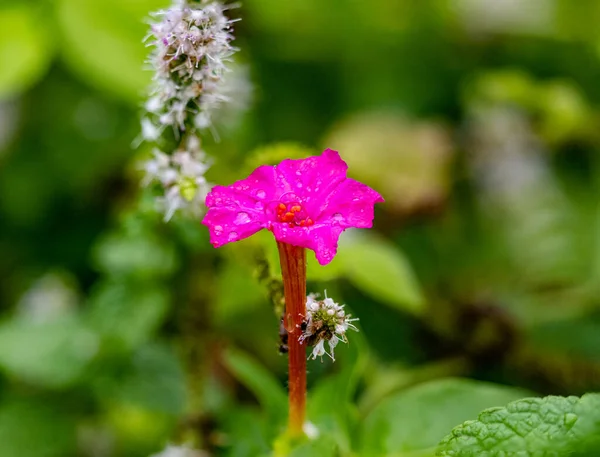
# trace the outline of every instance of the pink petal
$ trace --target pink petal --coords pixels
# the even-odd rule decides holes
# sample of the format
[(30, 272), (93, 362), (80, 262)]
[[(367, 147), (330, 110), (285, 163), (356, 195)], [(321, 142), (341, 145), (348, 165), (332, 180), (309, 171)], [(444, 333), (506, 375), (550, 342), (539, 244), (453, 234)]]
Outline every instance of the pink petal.
[(328, 224), (341, 227), (345, 229), (350, 227), (363, 228), (371, 228), (374, 217), (374, 207), (375, 203), (384, 202), (380, 194), (366, 185), (352, 179), (346, 179), (334, 189), (325, 201), (321, 205), (322, 212), (316, 219), (318, 224)]
[(277, 224), (273, 226), (273, 232), (276, 240), (298, 246), (304, 247), (313, 250), (318, 261), (321, 265), (325, 265), (331, 262), (337, 251), (339, 235), (345, 230), (342, 226), (321, 225), (317, 225), (310, 227), (299, 227), (291, 228), (283, 224)]
[(209, 227), (210, 240), (211, 244), (216, 248), (228, 243), (240, 240), (248, 237), (254, 234), (266, 226), (263, 218), (263, 214), (251, 211), (244, 211), (243, 208), (233, 212), (230, 208), (210, 208), (201, 223)]
[(319, 203), (341, 182), (346, 179), (347, 165), (340, 157), (337, 151), (327, 149), (320, 155), (297, 160), (287, 159), (276, 166), (278, 179), (277, 183), (281, 194), (292, 193), (302, 201), (310, 211), (314, 207), (318, 207)]
[(215, 186), (206, 197), (206, 204), (208, 208), (217, 207), (231, 207), (235, 208), (242, 207), (255, 210), (259, 209), (258, 203), (262, 203), (270, 201), (276, 198), (277, 189), (275, 185), (276, 178), (275, 167), (269, 166), (261, 166), (252, 172), (247, 178), (237, 181), (231, 185), (227, 186)]
[(237, 241), (252, 235), (261, 229), (267, 227), (267, 218), (265, 214), (265, 209), (269, 202), (273, 200), (276, 192), (275, 184), (275, 171), (273, 166), (260, 166), (248, 178), (236, 182), (229, 186), (215, 186), (206, 197), (207, 213), (202, 222), (209, 227), (210, 239), (213, 246), (218, 247), (229, 242)]

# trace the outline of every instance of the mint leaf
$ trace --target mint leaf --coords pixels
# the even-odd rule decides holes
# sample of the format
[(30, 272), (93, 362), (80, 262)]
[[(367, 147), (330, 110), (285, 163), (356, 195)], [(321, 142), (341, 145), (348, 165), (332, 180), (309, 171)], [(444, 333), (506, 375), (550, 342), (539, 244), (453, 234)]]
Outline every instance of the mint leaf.
[(367, 415), (362, 431), (360, 456), (374, 456), (403, 455), (411, 452), (432, 450), (431, 454), (435, 453), (436, 445), (452, 424), (460, 423), (485, 408), (502, 405), (527, 395), (526, 391), (509, 387), (465, 379), (449, 378), (430, 381), (406, 389), (387, 397)]
[(439, 456), (469, 456), (488, 457), (504, 455), (516, 455), (526, 457), (547, 457), (571, 455), (578, 453), (591, 452), (592, 448), (600, 451), (600, 394), (587, 394), (580, 398), (572, 396), (568, 397), (549, 396), (544, 398), (528, 398), (512, 402), (505, 407), (487, 409), (480, 414), (477, 420), (465, 422), (454, 429), (440, 444)]

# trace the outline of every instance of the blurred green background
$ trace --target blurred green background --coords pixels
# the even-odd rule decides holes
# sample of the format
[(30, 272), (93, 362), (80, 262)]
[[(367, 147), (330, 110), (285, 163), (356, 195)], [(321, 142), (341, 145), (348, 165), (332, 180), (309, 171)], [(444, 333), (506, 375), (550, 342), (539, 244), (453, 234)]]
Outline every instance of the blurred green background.
[[(425, 0), (246, 0), (231, 15), (244, 19), (236, 25), (239, 66), (246, 68), (255, 88), (247, 112), (217, 126), (221, 142), (206, 137), (206, 150), (216, 161), (207, 178), (225, 184), (245, 176), (253, 167), (303, 146), (316, 153), (326, 147), (338, 150), (350, 166), (350, 175), (373, 186), (387, 199), (376, 214), (375, 230), (344, 234), (338, 256), (328, 267), (309, 266), (309, 291), (327, 292), (359, 318), (360, 332), (336, 352), (338, 360), (309, 363), (309, 416), (325, 434), (318, 447), (294, 455), (386, 455), (434, 446), (453, 426), (485, 409), (531, 394), (579, 394), (600, 388), (600, 235), (598, 197), (600, 178), (600, 2), (593, 0)], [(264, 456), (284, 423), (286, 362), (278, 353), (278, 319), (271, 300), (279, 291), (277, 263), (269, 233), (214, 251), (200, 222), (179, 217), (165, 225), (153, 208), (153, 191), (140, 189), (136, 162), (149, 148), (132, 149), (150, 72), (143, 70), (148, 13), (168, 4), (162, 0), (2, 0), (0, 12), (0, 457), (141, 457), (157, 452), (168, 442), (189, 442), (211, 455)]]

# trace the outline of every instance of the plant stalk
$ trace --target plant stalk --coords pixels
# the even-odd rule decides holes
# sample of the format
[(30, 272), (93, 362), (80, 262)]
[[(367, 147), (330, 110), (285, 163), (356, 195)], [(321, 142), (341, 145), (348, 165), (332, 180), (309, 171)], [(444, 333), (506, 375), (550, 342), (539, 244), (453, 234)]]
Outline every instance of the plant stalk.
[(278, 247), (284, 287), (285, 305), (284, 324), (288, 333), (288, 344), (289, 350), (288, 354), (289, 378), (288, 384), (289, 398), (289, 412), (288, 431), (291, 436), (303, 436), (303, 426), (305, 421), (306, 399), (306, 357), (305, 346), (300, 343), (299, 338), (301, 331), (300, 326), (306, 313), (306, 252), (304, 248), (281, 242), (277, 242)]

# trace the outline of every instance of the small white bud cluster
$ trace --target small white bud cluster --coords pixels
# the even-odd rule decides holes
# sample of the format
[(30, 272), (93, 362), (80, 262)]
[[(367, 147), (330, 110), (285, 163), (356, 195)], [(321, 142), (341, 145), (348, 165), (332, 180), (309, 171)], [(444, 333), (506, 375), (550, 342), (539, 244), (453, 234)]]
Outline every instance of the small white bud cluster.
[(209, 166), (204, 152), (200, 149), (197, 137), (191, 136), (187, 142), (187, 148), (177, 150), (171, 155), (166, 154), (158, 149), (153, 150), (154, 157), (143, 164), (145, 175), (143, 184), (147, 185), (155, 181), (159, 182), (164, 190), (164, 195), (158, 199), (159, 205), (165, 214), (164, 220), (169, 221), (177, 210), (183, 210), (197, 216), (201, 214), (205, 197), (210, 190), (210, 186), (204, 176)]
[(154, 13), (159, 20), (151, 25), (152, 44), (156, 47), (150, 57), (150, 63), (155, 73), (150, 97), (145, 106), (148, 114), (142, 122), (144, 139), (152, 141), (156, 140), (165, 127), (171, 126), (176, 134), (182, 131), (206, 128), (210, 126), (213, 113), (223, 102), (227, 102), (228, 98), (223, 89), (225, 74), (229, 71), (227, 66), (237, 49), (231, 46), (233, 21), (228, 19), (224, 13), (228, 8), (217, 1), (204, 1), (192, 4), (180, 1), (168, 9)]
[[(313, 360), (324, 355), (328, 355), (335, 362), (334, 349), (340, 341), (348, 343), (346, 333), (348, 329), (358, 331), (357, 327), (351, 323), (360, 319), (351, 317), (351, 315), (346, 315), (343, 305), (339, 305), (325, 295), (325, 300), (317, 300), (317, 295), (311, 294), (307, 296), (305, 321), (302, 325), (302, 333), (298, 341), (314, 347), (311, 356)], [(330, 353), (326, 353), (325, 342), (329, 344)]]

